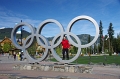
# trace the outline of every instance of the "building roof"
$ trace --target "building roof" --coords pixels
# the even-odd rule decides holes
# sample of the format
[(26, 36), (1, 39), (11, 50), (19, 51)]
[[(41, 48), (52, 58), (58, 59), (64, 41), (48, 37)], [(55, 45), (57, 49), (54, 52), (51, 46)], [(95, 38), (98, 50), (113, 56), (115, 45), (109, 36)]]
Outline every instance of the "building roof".
[(0, 43), (7, 43), (5, 42), (9, 43), (12, 43), (11, 39), (10, 39), (6, 37), (2, 40), (0, 40)]

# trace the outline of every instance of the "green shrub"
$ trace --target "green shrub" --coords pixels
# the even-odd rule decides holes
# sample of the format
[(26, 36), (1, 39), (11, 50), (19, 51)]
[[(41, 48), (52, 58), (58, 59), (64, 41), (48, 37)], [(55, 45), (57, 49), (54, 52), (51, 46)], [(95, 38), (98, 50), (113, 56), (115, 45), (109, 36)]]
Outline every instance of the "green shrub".
[(111, 55), (112, 57), (112, 52), (108, 52), (110, 57)]

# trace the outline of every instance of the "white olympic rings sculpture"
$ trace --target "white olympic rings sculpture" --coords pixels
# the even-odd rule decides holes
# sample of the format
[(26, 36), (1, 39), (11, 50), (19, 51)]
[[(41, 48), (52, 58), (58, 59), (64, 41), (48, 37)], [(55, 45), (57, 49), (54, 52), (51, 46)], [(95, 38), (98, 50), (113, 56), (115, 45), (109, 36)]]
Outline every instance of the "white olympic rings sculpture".
[[(35, 30), (32, 25), (31, 25), (27, 23), (22, 22), (16, 25), (13, 29), (11, 33), (11, 39), (13, 43), (17, 48), (22, 50), (23, 51), (25, 56), (27, 57), (29, 61), (34, 62), (36, 62), (43, 61), (48, 55), (49, 48), (51, 50), (52, 54), (57, 61), (64, 63), (69, 63), (74, 61), (79, 57), (81, 50), (81, 48), (85, 48), (90, 46), (95, 43), (98, 38), (99, 34), (99, 27), (96, 21), (92, 18), (88, 16), (84, 15), (80, 16), (78, 16), (71, 20), (67, 27), (66, 31), (64, 31), (64, 29), (62, 25), (57, 21), (53, 19), (48, 19), (40, 23), (39, 27), (38, 28), (36, 32)], [(87, 20), (93, 23), (95, 27), (96, 31), (96, 34), (94, 38), (90, 43), (83, 45), (81, 45), (81, 42), (79, 38), (74, 34), (70, 32), (71, 30), (71, 28), (75, 22), (79, 21), (77, 20)], [(63, 37), (66, 33), (66, 35), (70, 43), (78, 48), (77, 53), (74, 57), (68, 60), (61, 60), (63, 59), (59, 57), (55, 50), (55, 49), (61, 42), (63, 38)], [(40, 34), (43, 27), (47, 24), (49, 23), (54, 23), (58, 25), (60, 29), (61, 32), (53, 38), (52, 43), (51, 41), (51, 46), (48, 41), (45, 37)], [(27, 49), (32, 43), (34, 39), (34, 37), (36, 37), (37, 43), (45, 48), (45, 50), (44, 54), (41, 58), (37, 59), (33, 59), (29, 54), (27, 50)], [(22, 26), (27, 26), (29, 27), (31, 31), (31, 35), (28, 36), (23, 43), (23, 45), (21, 46), (17, 43), (16, 39), (16, 35), (17, 29), (18, 29)], [(77, 43), (76, 43), (71, 39), (70, 35), (76, 39)], [(58, 37), (60, 37), (59, 41), (56, 44), (55, 41), (56, 41)], [(39, 39), (41, 38), (44, 42), (44, 43)], [(29, 43), (28, 42), (27, 44), (28, 40), (30, 40)]]

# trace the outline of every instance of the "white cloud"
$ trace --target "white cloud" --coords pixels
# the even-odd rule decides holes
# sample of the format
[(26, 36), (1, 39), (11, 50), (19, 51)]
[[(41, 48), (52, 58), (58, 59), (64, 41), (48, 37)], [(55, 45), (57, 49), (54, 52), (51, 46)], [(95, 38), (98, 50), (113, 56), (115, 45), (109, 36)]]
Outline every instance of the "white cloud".
[(5, 27), (1, 27), (0, 29), (5, 29)]
[(23, 21), (31, 24), (35, 26), (39, 24), (39, 23), (42, 21), (38, 20), (29, 19), (29, 17), (23, 14), (16, 13), (6, 9), (7, 8), (0, 8), (0, 27), (14, 27), (15, 25), (15, 23), (17, 23), (21, 22), (22, 19)]

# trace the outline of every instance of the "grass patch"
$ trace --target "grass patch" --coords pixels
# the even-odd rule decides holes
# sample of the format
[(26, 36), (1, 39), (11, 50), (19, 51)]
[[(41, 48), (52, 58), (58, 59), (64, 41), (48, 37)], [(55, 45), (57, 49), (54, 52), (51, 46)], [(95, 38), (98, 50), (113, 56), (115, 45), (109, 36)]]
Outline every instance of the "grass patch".
[[(113, 63), (116, 64), (120, 65), (120, 56), (118, 55), (114, 55), (110, 56), (106, 55), (107, 56), (82, 56), (78, 57), (78, 59), (71, 63), (76, 63), (77, 62), (79, 64), (87, 64), (91, 62), (94, 63), (100, 63), (113, 64)], [(58, 61), (54, 58), (52, 58), (51, 61)]]

